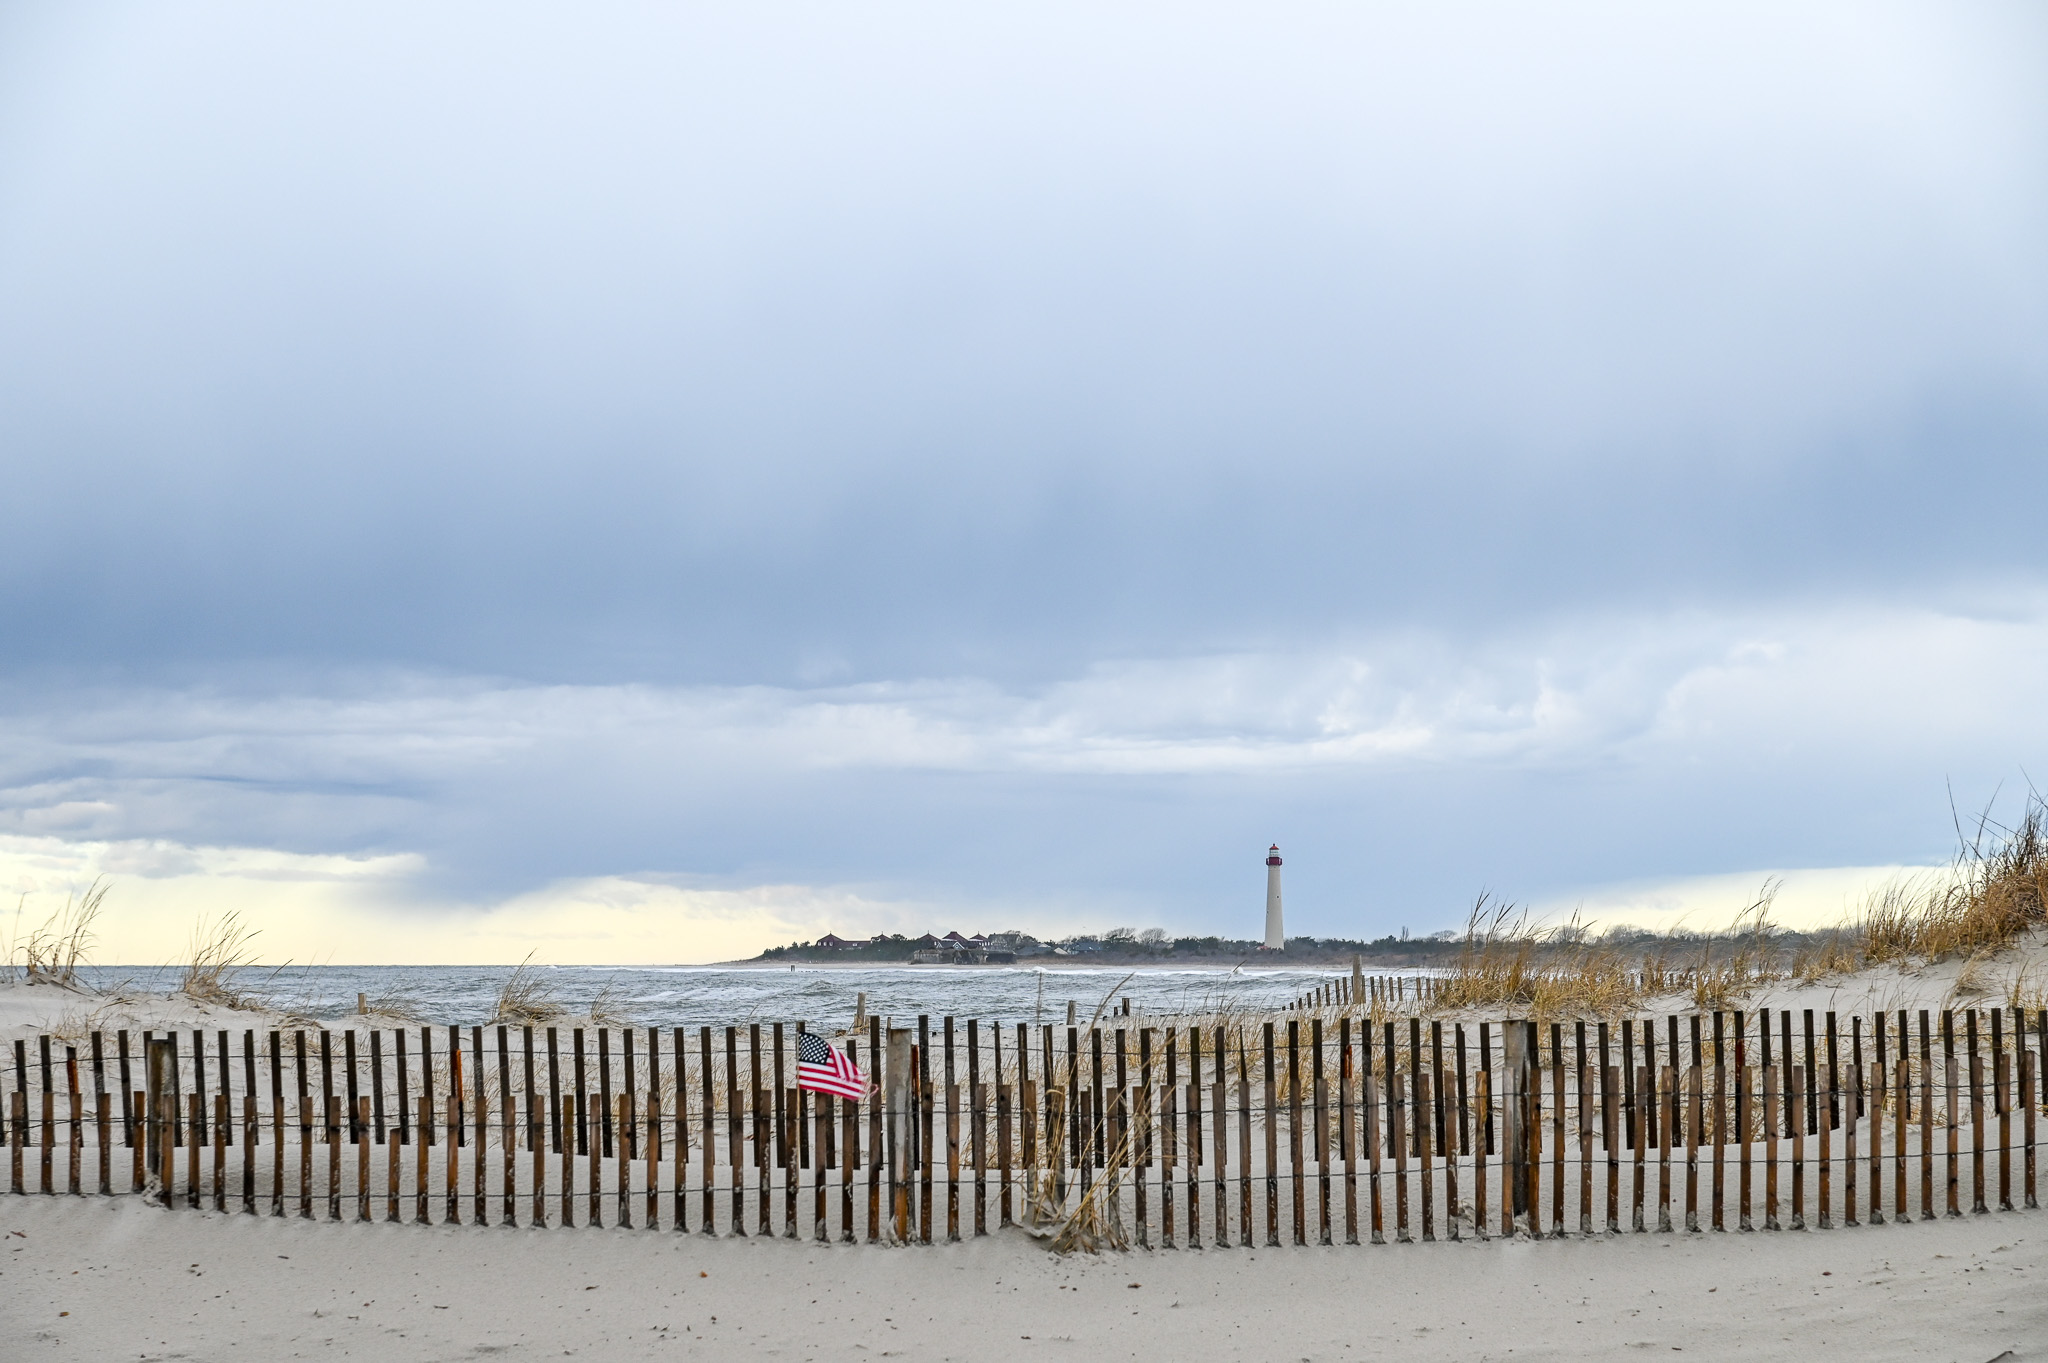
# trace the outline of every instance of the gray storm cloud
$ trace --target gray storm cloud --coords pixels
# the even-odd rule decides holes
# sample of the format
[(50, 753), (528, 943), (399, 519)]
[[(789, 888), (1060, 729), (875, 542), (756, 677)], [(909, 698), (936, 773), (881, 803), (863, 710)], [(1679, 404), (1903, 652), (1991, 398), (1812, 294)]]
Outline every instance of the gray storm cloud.
[[(1059, 7), (971, 13), (911, 6), (485, 8), (154, 6), (0, 17), (0, 427), (10, 513), (0, 547), (7, 711), (18, 734), (3, 803), (16, 827), (426, 853), (451, 883), (480, 889), (618, 869), (1064, 895), (1151, 893), (1195, 916), (1228, 901), (1207, 848), (1309, 829), (1357, 908), (1495, 883), (1930, 853), (1948, 778), (1987, 792), (2040, 752), (2030, 708), (2000, 692), (1962, 732), (1944, 721), (1980, 644), (2022, 678), (2045, 656), (2038, 507), (2048, 498), (2048, 25), (2023, 5), (1825, 6)], [(1882, 653), (1964, 637), (1956, 660), (1755, 671), (1781, 680), (1692, 708), (1675, 700), (1745, 647)], [(1781, 742), (1832, 708), (1824, 742)]]

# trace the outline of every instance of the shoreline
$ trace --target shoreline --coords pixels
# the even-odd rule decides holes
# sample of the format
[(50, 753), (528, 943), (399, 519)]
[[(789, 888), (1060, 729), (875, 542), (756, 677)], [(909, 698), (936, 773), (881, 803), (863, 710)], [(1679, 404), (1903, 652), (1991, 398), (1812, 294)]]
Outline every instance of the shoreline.
[[(791, 971), (900, 970), (921, 973), (948, 971), (998, 972), (1043, 969), (1067, 971), (1234, 974), (1251, 972), (1329, 972), (1349, 975), (1350, 963), (1295, 963), (1249, 959), (1230, 963), (1174, 962), (1108, 963), (1034, 957), (1010, 963), (912, 963), (904, 961), (763, 962), (753, 959), (699, 963), (530, 963), (528, 970), (676, 972), (722, 970), (779, 973)], [(277, 970), (378, 970), (511, 971), (520, 967), (521, 962), (481, 963), (474, 962), (399, 964), (324, 961), (317, 964), (246, 967), (251, 975)], [(180, 965), (154, 964), (142, 965), (93, 963), (91, 971), (175, 974), (185, 969)], [(1365, 964), (1366, 974), (1438, 974), (1446, 967)]]
[[(720, 1026), (743, 1013), (816, 1020), (853, 1014), (859, 992), (870, 992), (870, 1013), (984, 1016), (994, 1020), (1030, 1020), (1039, 1005), (1063, 1009), (1069, 998), (1045, 988), (1001, 1003), (963, 987), (965, 981), (1010, 979), (1070, 980), (1085, 1014), (1107, 982), (1151, 1017), (1199, 1016), (1223, 995), (1203, 993), (1203, 982), (1242, 981), (1254, 1011), (1279, 1013), (1291, 1001), (1315, 981), (1347, 979), (1350, 972), (1294, 966), (1254, 969), (1157, 964), (1149, 967), (1073, 963), (1060, 966), (844, 963), (816, 965), (610, 966), (547, 967), (594, 984), (618, 973), (650, 972), (677, 980), (676, 989), (609, 1000), (610, 1026), (650, 1024), (673, 1011)], [(442, 966), (374, 967), (323, 965), (301, 971), (361, 975), (338, 993), (269, 985), (270, 968), (249, 968), (249, 1008), (197, 1000), (175, 990), (180, 967), (93, 966), (78, 986), (0, 980), (0, 1037), (29, 1037), (41, 1032), (75, 1036), (124, 1028), (264, 1028), (303, 1025), (337, 1028), (483, 1022), (478, 1014), (515, 967)], [(2023, 996), (2030, 1010), (2048, 1006), (2048, 934), (2037, 933), (1995, 958), (1882, 965), (1851, 972), (1763, 981), (1732, 998), (1701, 1004), (1683, 991), (1642, 998), (1625, 1016), (1645, 1017), (1713, 1010), (1806, 1009), (1848, 1015), (1899, 1010), (2010, 1006)], [(764, 1014), (764, 1000), (748, 993), (719, 1003), (719, 991), (695, 992), (684, 981), (719, 976), (765, 982), (780, 978), (845, 980), (829, 997), (795, 987)], [(387, 972), (466, 976), (442, 998), (398, 987), (385, 997), (397, 1002), (380, 1009), (376, 977)], [(1399, 1001), (1388, 1012), (1476, 1023), (1527, 1014), (1511, 1006), (1434, 1010)], [(555, 1026), (594, 1026), (592, 989), (561, 990)], [(353, 994), (369, 992), (369, 1012), (355, 1012)], [(1426, 977), (1435, 972), (1415, 968), (1383, 976)]]
[[(826, 961), (760, 962), (752, 959), (700, 967), (673, 966), (669, 967), (628, 966), (576, 967), (590, 969), (735, 969), (775, 971), (802, 970), (901, 970), (922, 973), (945, 971), (995, 972), (1040, 970), (1109, 973), (1210, 973), (1222, 975), (1253, 973), (1337, 973), (1349, 976), (1349, 962), (1291, 962), (1250, 958), (1228, 962), (1175, 961), (1161, 962), (1080, 961), (1070, 957), (1030, 957), (1007, 963), (914, 963), (906, 961)], [(1444, 967), (1418, 967), (1367, 964), (1364, 968), (1368, 974), (1414, 973), (1419, 974), (1439, 973)]]

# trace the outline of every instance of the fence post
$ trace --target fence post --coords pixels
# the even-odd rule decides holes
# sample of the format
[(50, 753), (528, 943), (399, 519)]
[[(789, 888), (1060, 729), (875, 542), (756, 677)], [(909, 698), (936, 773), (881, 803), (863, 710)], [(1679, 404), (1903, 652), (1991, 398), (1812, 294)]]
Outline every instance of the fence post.
[(912, 1180), (910, 1166), (912, 1127), (911, 1091), (913, 1033), (910, 1029), (891, 1026), (887, 1033), (887, 1056), (884, 1070), (889, 1143), (888, 1164), (893, 1232), (897, 1243), (908, 1243)]
[(1541, 1136), (1531, 1116), (1531, 1099), (1535, 1082), (1538, 1042), (1535, 1022), (1514, 1020), (1503, 1023), (1504, 1073), (1501, 1079), (1505, 1126), (1504, 1150), (1508, 1165), (1505, 1193), (1516, 1225), (1534, 1235), (1539, 1233), (1538, 1209), (1531, 1194), (1532, 1152)]
[[(163, 1147), (169, 1133), (166, 1124), (160, 1118), (163, 1102), (171, 1094), (173, 1087), (172, 1067), (173, 1055), (170, 1041), (151, 1036), (145, 1043), (145, 1078), (146, 1086), (144, 1131), (147, 1148), (145, 1166), (154, 1177), (168, 1166)], [(156, 1191), (163, 1205), (170, 1206), (168, 1181), (158, 1179), (166, 1185)]]

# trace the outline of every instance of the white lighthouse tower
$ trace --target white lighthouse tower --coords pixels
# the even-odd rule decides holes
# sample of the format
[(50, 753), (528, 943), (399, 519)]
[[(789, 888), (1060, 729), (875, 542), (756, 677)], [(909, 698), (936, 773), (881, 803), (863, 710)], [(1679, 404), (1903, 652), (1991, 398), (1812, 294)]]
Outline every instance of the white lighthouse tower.
[(1267, 880), (1264, 949), (1282, 950), (1285, 942), (1282, 908), (1281, 875), (1282, 861), (1277, 844), (1270, 846), (1267, 860)]

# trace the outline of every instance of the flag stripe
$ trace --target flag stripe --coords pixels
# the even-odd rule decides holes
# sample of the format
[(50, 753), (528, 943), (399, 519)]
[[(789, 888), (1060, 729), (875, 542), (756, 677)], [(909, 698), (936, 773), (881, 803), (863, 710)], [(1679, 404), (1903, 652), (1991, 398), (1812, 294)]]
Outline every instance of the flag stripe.
[(797, 1082), (800, 1089), (830, 1094), (858, 1102), (866, 1096), (867, 1078), (845, 1052), (832, 1047), (816, 1034), (805, 1032), (798, 1036)]

